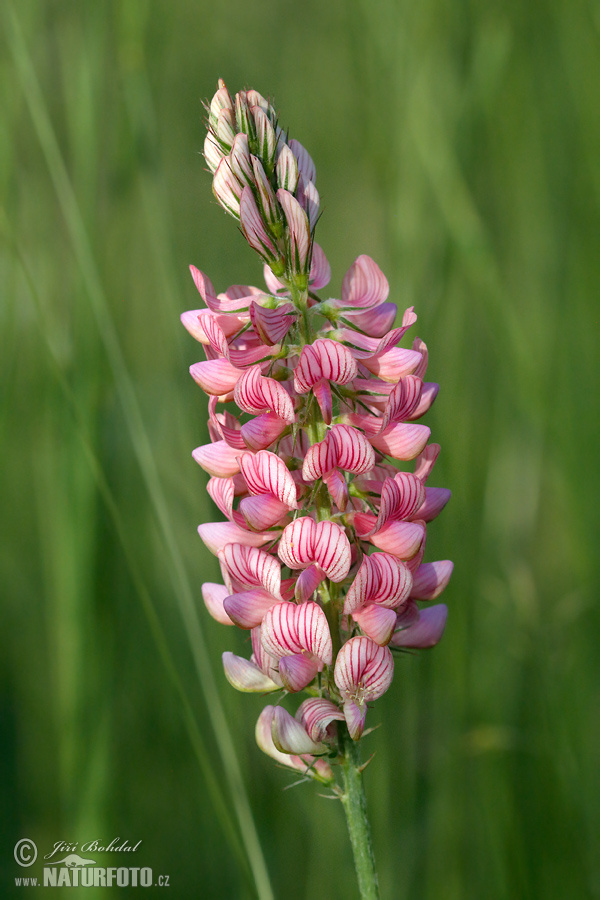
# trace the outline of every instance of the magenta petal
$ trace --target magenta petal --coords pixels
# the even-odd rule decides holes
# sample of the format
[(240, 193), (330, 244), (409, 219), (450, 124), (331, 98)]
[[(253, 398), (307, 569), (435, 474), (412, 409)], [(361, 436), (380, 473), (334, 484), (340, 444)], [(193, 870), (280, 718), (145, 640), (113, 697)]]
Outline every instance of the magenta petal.
[(379, 434), (370, 437), (370, 441), (375, 449), (398, 460), (411, 460), (421, 453), (429, 439), (430, 433), (429, 427), (417, 424), (409, 424), (401, 423), (391, 425)]
[(259, 534), (243, 530), (232, 522), (202, 523), (197, 529), (200, 536), (208, 549), (215, 555), (228, 544), (236, 543), (256, 548), (274, 539), (272, 534)]
[(283, 517), (289, 513), (289, 508), (283, 503), (271, 494), (264, 494), (243, 498), (239, 505), (239, 510), (249, 528), (255, 531), (263, 531), (280, 523)]
[(395, 610), (386, 608), (377, 604), (370, 604), (356, 611), (352, 615), (353, 619), (357, 622), (364, 633), (379, 645), (384, 645), (388, 644), (393, 634), (397, 618)]
[(313, 741), (300, 721), (291, 716), (282, 706), (276, 706), (272, 721), (272, 738), (276, 748), (282, 752), (299, 755), (310, 754), (319, 754), (327, 751), (327, 747), (322, 743)]
[(353, 326), (362, 330), (372, 337), (381, 338), (392, 328), (397, 312), (397, 306), (393, 303), (383, 303), (376, 307), (371, 309), (366, 312), (353, 312), (349, 310), (344, 311), (344, 315), (351, 321)]
[(252, 662), (237, 656), (230, 652), (224, 652), (222, 658), (225, 676), (229, 683), (236, 689), (243, 692), (270, 692), (281, 689)]
[(239, 466), (238, 459), (241, 452), (231, 447), (223, 440), (197, 447), (192, 453), (194, 460), (209, 474), (214, 477), (223, 478), (230, 477), (239, 473)]
[(393, 521), (388, 523), (379, 531), (369, 539), (376, 547), (397, 557), (402, 560), (407, 560), (413, 557), (418, 551), (425, 533), (424, 526), (418, 523), (400, 522)]
[(451, 495), (451, 490), (444, 488), (427, 487), (424, 504), (419, 507), (416, 513), (417, 517), (427, 522), (431, 521), (439, 515), (450, 499)]
[(410, 594), (411, 598), (418, 600), (432, 600), (437, 598), (447, 586), (453, 571), (453, 563), (448, 560), (429, 563), (421, 564), (414, 574), (412, 590)]
[(258, 416), (258, 417), (242, 425), (241, 430), (241, 436), (247, 447), (254, 451), (260, 451), (272, 445), (280, 436), (288, 426), (287, 422), (272, 412), (268, 412)]
[(202, 586), (202, 594), (204, 602), (209, 613), (215, 620), (221, 624), (228, 625), (234, 624), (225, 610), (223, 603), (230, 593), (228, 589), (225, 585), (214, 583), (204, 583)]
[(223, 607), (232, 622), (242, 629), (252, 629), (260, 625), (267, 611), (279, 601), (262, 588), (254, 588), (253, 590), (237, 593), (229, 596), (224, 600)]
[(445, 627), (448, 611), (446, 605), (441, 604), (428, 607), (420, 610), (418, 621), (407, 628), (394, 634), (391, 644), (396, 647), (419, 649), (427, 649), (436, 645), (442, 637)]
[(302, 572), (297, 578), (295, 588), (295, 596), (298, 601), (302, 603), (310, 599), (322, 580), (325, 576), (321, 569), (315, 565), (311, 565)]
[[(313, 681), (318, 671), (318, 666), (317, 662), (301, 654), (297, 654), (284, 657), (279, 661), (279, 673), (283, 684), (286, 689), (291, 692), (297, 692), (302, 690)], [(308, 750), (296, 752), (310, 752)]]

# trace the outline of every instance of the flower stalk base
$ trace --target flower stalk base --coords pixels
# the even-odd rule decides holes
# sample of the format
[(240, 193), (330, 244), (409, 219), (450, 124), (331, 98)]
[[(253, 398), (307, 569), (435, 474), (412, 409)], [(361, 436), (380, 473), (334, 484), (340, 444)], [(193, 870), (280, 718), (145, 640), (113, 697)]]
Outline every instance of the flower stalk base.
[(346, 817), (361, 900), (379, 900), (379, 889), (371, 838), (370, 824), (368, 820), (360, 754), (360, 742), (353, 742), (343, 725), (339, 730), (339, 742), (343, 761), (341, 766), (344, 791), (341, 797)]

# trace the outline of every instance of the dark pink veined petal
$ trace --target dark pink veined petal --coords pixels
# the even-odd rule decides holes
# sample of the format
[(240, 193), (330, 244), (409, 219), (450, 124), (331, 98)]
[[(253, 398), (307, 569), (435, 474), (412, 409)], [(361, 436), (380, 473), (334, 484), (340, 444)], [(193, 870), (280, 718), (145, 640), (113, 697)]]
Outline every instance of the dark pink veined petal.
[(270, 655), (277, 659), (301, 653), (305, 651), (317, 660), (321, 669), (323, 664), (332, 664), (332, 644), (329, 628), (325, 614), (319, 605), (310, 601), (297, 606), (293, 603), (280, 603), (272, 607), (264, 617), (261, 627), (261, 639), (263, 647)]
[(194, 266), (190, 265), (190, 270), (196, 287), (206, 305), (215, 312), (218, 308), (218, 303), (215, 289), (209, 277)]
[(331, 665), (333, 656), (332, 641), (326, 615), (320, 606), (316, 603), (309, 601), (295, 607), (296, 629), (300, 646), (322, 663)]
[(195, 449), (192, 453), (193, 459), (209, 474), (214, 477), (223, 478), (230, 477), (239, 473), (239, 451), (231, 447), (223, 440), (209, 444), (203, 445)]
[(314, 546), (315, 560), (330, 580), (337, 582), (343, 581), (347, 576), (351, 566), (351, 549), (350, 544), (343, 528), (335, 523), (326, 520), (316, 523), (314, 538)]
[(428, 411), (436, 398), (439, 391), (439, 386), (437, 383), (425, 382), (423, 384), (423, 389), (419, 403), (407, 418), (408, 420), (412, 421), (420, 418)]
[(228, 544), (235, 543), (251, 548), (257, 548), (266, 543), (273, 540), (273, 533), (262, 534), (245, 531), (233, 522), (218, 522), (214, 523), (204, 523), (198, 526), (198, 533), (209, 551), (216, 555)]
[(426, 446), (417, 459), (414, 472), (415, 476), (421, 479), (425, 483), (429, 476), (438, 457), (441, 448), (439, 444), (433, 443)]
[(230, 543), (221, 550), (219, 558), (230, 574), (234, 578), (241, 584), (250, 587), (261, 586), (276, 598), (280, 599), (281, 575), (279, 561), (268, 553), (255, 547), (245, 546), (238, 543)]
[(353, 326), (360, 329), (370, 336), (376, 338), (382, 338), (392, 327), (396, 317), (397, 309), (396, 305), (392, 303), (384, 303), (365, 312), (364, 311), (356, 312), (349, 310), (344, 310), (344, 317), (347, 317)]
[(407, 375), (399, 380), (390, 393), (383, 417), (381, 428), (382, 432), (390, 423), (399, 422), (408, 419), (416, 409), (420, 402), (423, 388), (423, 382), (413, 375)]
[(363, 254), (358, 257), (344, 276), (342, 287), (342, 304), (351, 307), (359, 307), (365, 309), (375, 307), (386, 301), (389, 294), (389, 284), (382, 271), (370, 257)]
[(291, 474), (283, 461), (274, 453), (262, 450), (255, 454), (249, 453), (242, 454), (239, 461), (240, 470), (246, 481), (249, 491), (253, 494), (272, 494), (290, 509), (298, 509), (296, 486)]
[(230, 595), (224, 600), (223, 607), (230, 620), (240, 628), (249, 630), (261, 625), (263, 619), (268, 610), (279, 601), (263, 588), (256, 588), (251, 590)]
[(322, 570), (317, 565), (312, 565), (302, 571), (296, 580), (294, 592), (296, 599), (301, 603), (310, 599), (325, 576)]
[(308, 698), (299, 706), (295, 717), (304, 727), (312, 739), (317, 742), (327, 740), (329, 736), (328, 729), (331, 723), (335, 721), (344, 721), (343, 712), (332, 702), (323, 698)]
[(262, 450), (272, 445), (288, 427), (288, 423), (273, 412), (269, 412), (261, 415), (242, 425), (240, 431), (242, 439), (246, 447), (254, 451)]
[(239, 511), (246, 525), (254, 531), (263, 531), (281, 523), (282, 519), (289, 513), (289, 507), (271, 494), (262, 494), (256, 496), (246, 497), (241, 500), (239, 506)]
[(392, 655), (388, 648), (377, 645), (373, 640), (365, 636), (352, 638), (344, 644), (338, 654), (334, 671), (334, 680), (344, 699), (361, 704), (377, 699), (388, 689), (393, 678), (394, 663)]
[(420, 356), (416, 351), (394, 347), (380, 354), (361, 359), (362, 365), (382, 380), (395, 383), (402, 377), (414, 373), (420, 361)]
[(396, 459), (405, 461), (413, 459), (421, 453), (425, 446), (431, 433), (428, 426), (409, 423), (399, 423), (388, 426), (384, 431), (369, 438), (372, 445), (375, 449)]
[(302, 654), (294, 654), (282, 658), (279, 662), (279, 674), (284, 687), (291, 692), (297, 692), (302, 690), (308, 686), (315, 678), (319, 670), (319, 665), (315, 660)]
[(421, 564), (416, 571), (414, 575), (412, 589), (410, 594), (411, 598), (418, 600), (432, 600), (437, 598), (443, 591), (446, 587), (450, 579), (454, 566), (452, 562), (447, 560)]
[(208, 611), (213, 618), (221, 624), (230, 625), (234, 624), (227, 614), (223, 605), (224, 600), (230, 595), (227, 586), (216, 583), (204, 583), (202, 586), (202, 594), (205, 605)]
[(230, 337), (238, 332), (243, 326), (247, 319), (233, 315), (217, 315), (206, 309), (192, 310), (182, 313), (180, 317), (182, 323), (186, 329), (196, 340), (205, 345), (209, 343), (209, 339), (207, 333), (207, 320), (214, 318), (217, 323), (226, 337)]
[(298, 364), (294, 371), (294, 389), (301, 394), (307, 393), (315, 384), (323, 379), (339, 384), (346, 384), (358, 375), (356, 363), (349, 350), (338, 342), (330, 339), (318, 339), (311, 345), (305, 345), (302, 350)]
[(306, 181), (316, 182), (316, 167), (308, 151), (296, 139), (292, 139), (287, 143), (290, 149), (296, 159), (299, 173), (302, 173)]
[(417, 516), (426, 522), (430, 522), (438, 516), (451, 498), (451, 490), (444, 488), (427, 487), (425, 490), (425, 500), (422, 506), (418, 509)]
[(291, 424), (295, 419), (293, 404), (291, 397), (280, 383), (271, 378), (262, 376), (260, 370), (260, 366), (256, 365), (244, 371), (235, 386), (234, 397), (235, 401), (240, 408), (246, 412), (256, 415), (267, 412), (271, 412)]
[(258, 302), (253, 302), (250, 307), (250, 318), (255, 329), (265, 344), (271, 345), (279, 343), (284, 339), (290, 328), (297, 318), (297, 314), (292, 303), (284, 304), (276, 309), (272, 309), (261, 306)]
[(281, 687), (283, 686), (278, 672), (277, 663), (263, 648), (261, 638), (261, 626), (251, 629), (251, 635), (252, 653), (251, 660), (273, 681)]
[(379, 645), (387, 645), (392, 637), (396, 623), (396, 612), (392, 609), (387, 608), (376, 604), (370, 604), (352, 613), (352, 617), (358, 624), (364, 633)]
[[(382, 487), (379, 513), (374, 532), (380, 530), (390, 519), (399, 520), (405, 520), (413, 517), (422, 505), (425, 498), (425, 488), (421, 480), (411, 473), (398, 472), (393, 478), (386, 478)], [(370, 537), (369, 533), (363, 537)]]
[(227, 519), (232, 519), (234, 494), (235, 490), (232, 478), (221, 478), (211, 477), (207, 485), (207, 491), (213, 501)]
[(419, 523), (400, 522), (392, 521), (385, 524), (382, 529), (369, 539), (377, 548), (396, 556), (402, 560), (409, 560), (417, 553), (424, 534), (424, 527)]
[(419, 610), (419, 618), (416, 623), (403, 630), (396, 632), (392, 639), (391, 644), (396, 647), (418, 649), (427, 649), (436, 645), (442, 637), (446, 623), (448, 609), (443, 603)]
[(309, 735), (302, 723), (292, 716), (282, 706), (277, 706), (274, 711), (272, 722), (272, 738), (276, 748), (282, 752), (301, 755), (308, 754), (318, 754), (326, 752), (328, 748), (320, 742), (315, 742)]
[(284, 528), (278, 547), (278, 554), (281, 561), (291, 569), (305, 568), (315, 562), (315, 540), (316, 524), (313, 519), (308, 516), (298, 518)]
[(220, 355), (229, 359), (229, 348), (226, 336), (223, 330), (218, 323), (214, 315), (205, 316), (202, 325), (203, 329), (208, 339), (210, 346)]
[(313, 247), (310, 273), (309, 278), (309, 283), (312, 289), (318, 290), (326, 286), (329, 282), (331, 278), (331, 268), (323, 250), (317, 243), (313, 243)]
[(337, 462), (337, 452), (335, 448), (335, 444), (329, 440), (329, 433), (324, 440), (310, 446), (304, 458), (302, 469), (302, 476), (305, 481), (314, 481), (321, 477), (336, 466)]
[(403, 562), (390, 554), (384, 553), (375, 553), (370, 556), (365, 556), (345, 598), (344, 613), (349, 614), (369, 603), (375, 602), (389, 608), (395, 608), (404, 602), (410, 594), (413, 580), (410, 571)]
[(226, 359), (220, 358), (200, 362), (191, 366), (189, 370), (194, 380), (208, 395), (223, 396), (234, 389), (238, 381), (243, 374), (243, 370), (235, 367)]
[(255, 663), (237, 656), (230, 652), (225, 652), (222, 656), (225, 677), (232, 687), (243, 692), (264, 693), (279, 690), (279, 686), (263, 673)]
[(342, 424), (333, 426), (328, 434), (328, 440), (334, 445), (336, 452), (336, 464), (340, 469), (357, 474), (363, 474), (371, 470), (375, 464), (375, 456), (372, 446), (363, 434), (351, 426)]

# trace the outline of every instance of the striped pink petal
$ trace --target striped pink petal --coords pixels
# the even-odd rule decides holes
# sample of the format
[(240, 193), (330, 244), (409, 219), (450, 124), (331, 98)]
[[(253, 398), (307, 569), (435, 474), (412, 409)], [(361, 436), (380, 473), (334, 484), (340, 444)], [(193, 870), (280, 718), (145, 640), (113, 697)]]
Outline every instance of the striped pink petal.
[(257, 365), (245, 370), (235, 385), (234, 398), (238, 406), (246, 412), (256, 415), (267, 412), (271, 412), (291, 424), (295, 419), (293, 404), (291, 397), (280, 383), (271, 378), (261, 376), (260, 367)]
[(311, 754), (302, 756), (284, 753), (278, 750), (273, 742), (272, 733), (272, 724), (276, 707), (270, 705), (265, 707), (258, 719), (255, 731), (255, 736), (257, 744), (262, 751), (279, 763), (327, 784), (334, 780), (333, 772), (325, 759), (315, 759)]
[(241, 455), (239, 462), (241, 472), (245, 479), (251, 494), (271, 494), (284, 504), (290, 509), (298, 509), (296, 486), (291, 474), (283, 461), (274, 453), (262, 449), (257, 454), (245, 453)]
[[(425, 488), (420, 479), (410, 473), (399, 472), (392, 478), (386, 478), (382, 488), (379, 512), (374, 532), (378, 531), (390, 520), (405, 520), (413, 517), (423, 504), (425, 497)], [(370, 537), (369, 533), (363, 537)]]
[(230, 595), (223, 602), (224, 611), (232, 622), (242, 629), (253, 629), (261, 624), (265, 615), (270, 608), (280, 601), (263, 588), (258, 588)]
[(421, 360), (417, 368), (414, 373), (417, 377), (424, 379), (428, 363), (428, 350), (424, 341), (417, 337), (413, 342), (412, 350), (421, 354)]
[(257, 548), (266, 543), (273, 540), (273, 533), (255, 533), (244, 530), (232, 522), (218, 522), (214, 523), (204, 523), (198, 526), (198, 533), (209, 551), (216, 555), (227, 545), (233, 543), (251, 548)]
[(241, 436), (246, 446), (254, 451), (262, 450), (270, 446), (278, 439), (288, 426), (286, 420), (271, 412), (267, 412), (255, 418), (241, 426)]
[(393, 678), (394, 663), (392, 655), (388, 648), (380, 646), (368, 637), (353, 637), (344, 644), (338, 654), (334, 671), (334, 680), (344, 699), (352, 701), (360, 705), (379, 698), (389, 687)]
[(269, 654), (278, 659), (304, 652), (308, 653), (321, 664), (331, 664), (333, 651), (329, 628), (325, 614), (318, 604), (310, 601), (299, 605), (286, 602), (277, 604), (268, 611), (262, 623), (261, 638), (263, 647)]
[(323, 476), (323, 474), (333, 469), (337, 463), (337, 452), (334, 443), (329, 440), (329, 433), (324, 440), (312, 445), (308, 450), (304, 458), (302, 469), (302, 476), (305, 481), (314, 481)]
[(232, 687), (243, 692), (265, 693), (280, 690), (280, 686), (273, 681), (254, 663), (230, 652), (225, 652), (222, 656), (225, 677)]
[(428, 411), (436, 398), (439, 391), (439, 385), (436, 383), (424, 382), (420, 401), (415, 408), (407, 418), (411, 421), (418, 419)]
[(324, 572), (317, 565), (312, 565), (303, 570), (296, 580), (294, 593), (296, 599), (300, 602), (304, 602), (310, 599), (317, 588), (325, 576)]
[(327, 473), (324, 477), (324, 481), (327, 486), (329, 493), (337, 507), (341, 511), (345, 511), (347, 507), (349, 497), (348, 488), (346, 481), (339, 471), (335, 470)]
[(377, 306), (387, 300), (389, 293), (389, 284), (382, 271), (370, 257), (363, 254), (356, 259), (344, 277), (342, 287), (342, 304), (351, 307), (359, 307), (363, 309), (369, 309)]
[(202, 594), (205, 605), (210, 614), (215, 620), (221, 624), (230, 625), (234, 624), (228, 615), (224, 608), (224, 601), (229, 595), (229, 589), (224, 585), (213, 583), (204, 583), (202, 586)]
[(219, 558), (231, 576), (241, 585), (252, 587), (262, 586), (265, 590), (276, 598), (280, 598), (281, 578), (279, 561), (268, 553), (255, 547), (243, 545), (239, 543), (229, 543), (222, 548)]
[(313, 393), (317, 400), (324, 422), (329, 425), (332, 421), (333, 409), (331, 387), (328, 381), (321, 379), (312, 386)]
[(264, 307), (254, 301), (250, 307), (250, 318), (255, 329), (264, 343), (270, 345), (280, 343), (285, 337), (297, 318), (295, 307), (290, 303), (284, 304), (275, 309)]
[(331, 723), (335, 721), (344, 721), (343, 712), (332, 702), (323, 698), (308, 698), (299, 706), (295, 717), (304, 727), (311, 738), (316, 742), (325, 741), (331, 737), (330, 730)]
[(384, 607), (377, 604), (370, 604), (356, 611), (352, 615), (353, 619), (357, 622), (363, 632), (379, 645), (387, 645), (393, 635), (397, 617), (395, 610)]
[(407, 375), (414, 373), (420, 361), (420, 355), (414, 351), (401, 348), (394, 347), (384, 352), (361, 360), (362, 365), (375, 375), (385, 381), (394, 382)]
[(281, 520), (289, 513), (289, 507), (271, 494), (263, 494), (244, 498), (239, 503), (239, 511), (246, 525), (254, 531), (263, 531), (276, 525), (280, 524)]
[(370, 438), (370, 442), (375, 449), (398, 460), (408, 460), (413, 459), (420, 454), (429, 439), (430, 433), (429, 427), (417, 424), (410, 424), (401, 423), (388, 426), (384, 431)]
[(218, 303), (215, 289), (209, 277), (194, 266), (190, 265), (190, 270), (196, 287), (206, 305), (214, 311), (218, 308)]
[(344, 530), (335, 523), (326, 520), (317, 523), (315, 531), (315, 560), (329, 579), (335, 582), (341, 582), (346, 578), (351, 566), (351, 547)]
[(375, 464), (375, 455), (371, 445), (362, 432), (348, 425), (340, 424), (332, 427), (328, 435), (329, 441), (334, 445), (336, 452), (336, 464), (340, 469), (357, 474), (362, 474), (371, 470)]
[(312, 739), (300, 721), (291, 716), (282, 706), (276, 706), (273, 714), (271, 735), (276, 748), (282, 752), (299, 755), (310, 754), (320, 754), (326, 752), (328, 748), (323, 744)]
[(442, 637), (446, 623), (448, 610), (445, 604), (439, 604), (420, 610), (418, 622), (394, 634), (391, 643), (394, 647), (418, 649), (427, 649), (436, 645)]
[(192, 455), (194, 459), (205, 471), (212, 476), (220, 478), (226, 478), (235, 475), (239, 472), (239, 451), (229, 446), (224, 439), (209, 444), (203, 445), (193, 450)]
[(273, 242), (267, 231), (250, 187), (246, 186), (240, 194), (239, 209), (240, 226), (245, 238), (253, 249), (268, 263), (278, 261), (282, 255)]
[(356, 377), (357, 373), (356, 363), (349, 350), (338, 342), (328, 339), (318, 339), (311, 345), (305, 345), (302, 350), (299, 362), (294, 372), (294, 389), (301, 394), (307, 393), (315, 384), (323, 379), (339, 384), (346, 384)]
[(189, 370), (194, 380), (207, 394), (221, 396), (228, 393), (234, 389), (238, 381), (243, 374), (243, 370), (235, 367), (226, 358), (218, 358), (193, 364)]
[(432, 600), (437, 598), (446, 587), (450, 579), (454, 567), (452, 562), (448, 560), (421, 564), (414, 574), (413, 581), (413, 585), (410, 594), (411, 598), (419, 600)]
[(364, 556), (360, 567), (346, 595), (344, 607), (344, 614), (352, 613), (363, 606), (374, 602), (389, 608), (395, 608), (402, 604), (409, 596), (411, 592), (413, 581), (410, 571), (405, 564), (391, 554), (383, 553), (375, 553), (370, 556)]
[(280, 560), (291, 569), (305, 568), (315, 563), (315, 541), (316, 523), (310, 516), (304, 516), (298, 518), (284, 528), (277, 550)]
[(224, 515), (229, 519), (232, 519), (234, 494), (235, 490), (232, 478), (221, 478), (211, 477), (208, 482), (207, 487), (207, 491), (213, 501)]
[(407, 375), (399, 380), (390, 393), (382, 421), (381, 431), (390, 424), (408, 419), (416, 409), (420, 401), (423, 388), (423, 381), (413, 375)]

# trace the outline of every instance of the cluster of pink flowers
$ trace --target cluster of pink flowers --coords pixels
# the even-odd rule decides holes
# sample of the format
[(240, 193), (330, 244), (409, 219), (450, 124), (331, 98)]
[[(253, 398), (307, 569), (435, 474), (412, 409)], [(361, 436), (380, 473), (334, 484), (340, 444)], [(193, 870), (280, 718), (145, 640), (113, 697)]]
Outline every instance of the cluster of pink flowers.
[[(204, 151), (218, 202), (239, 221), (244, 237), (263, 259), (266, 289), (236, 285), (218, 294), (207, 276), (192, 266), (190, 270), (206, 308), (184, 312), (181, 322), (204, 347), (207, 359), (190, 367), (192, 377), (209, 396), (210, 443), (194, 450), (193, 458), (210, 476), (207, 490), (227, 521), (199, 525), (200, 537), (219, 560), (224, 584), (204, 583), (203, 596), (207, 609), (218, 622), (250, 631), (252, 650), (250, 660), (225, 652), (223, 661), (226, 678), (237, 690), (286, 695), (308, 693), (293, 717), (282, 705), (267, 705), (257, 722), (257, 744), (276, 760), (326, 782), (333, 778), (328, 759), (335, 756), (338, 721), (356, 741), (363, 734), (367, 704), (381, 696), (391, 684), (395, 662), (390, 648), (428, 648), (439, 642), (448, 612), (443, 604), (418, 606), (437, 598), (450, 580), (451, 561), (423, 562), (427, 525), (448, 503), (449, 490), (426, 485), (441, 448), (429, 442), (430, 428), (418, 422), (435, 400), (439, 385), (425, 381), (428, 348), (416, 337), (409, 350), (397, 346), (417, 318), (411, 306), (397, 328), (386, 278), (371, 257), (359, 255), (344, 277), (340, 299), (322, 299), (316, 294), (330, 282), (330, 265), (313, 237), (319, 212), (315, 165), (305, 148), (279, 128), (273, 106), (255, 91), (239, 92), (233, 100), (222, 81), (208, 109), (208, 131)], [(402, 471), (390, 461), (413, 462), (412, 471)]]

